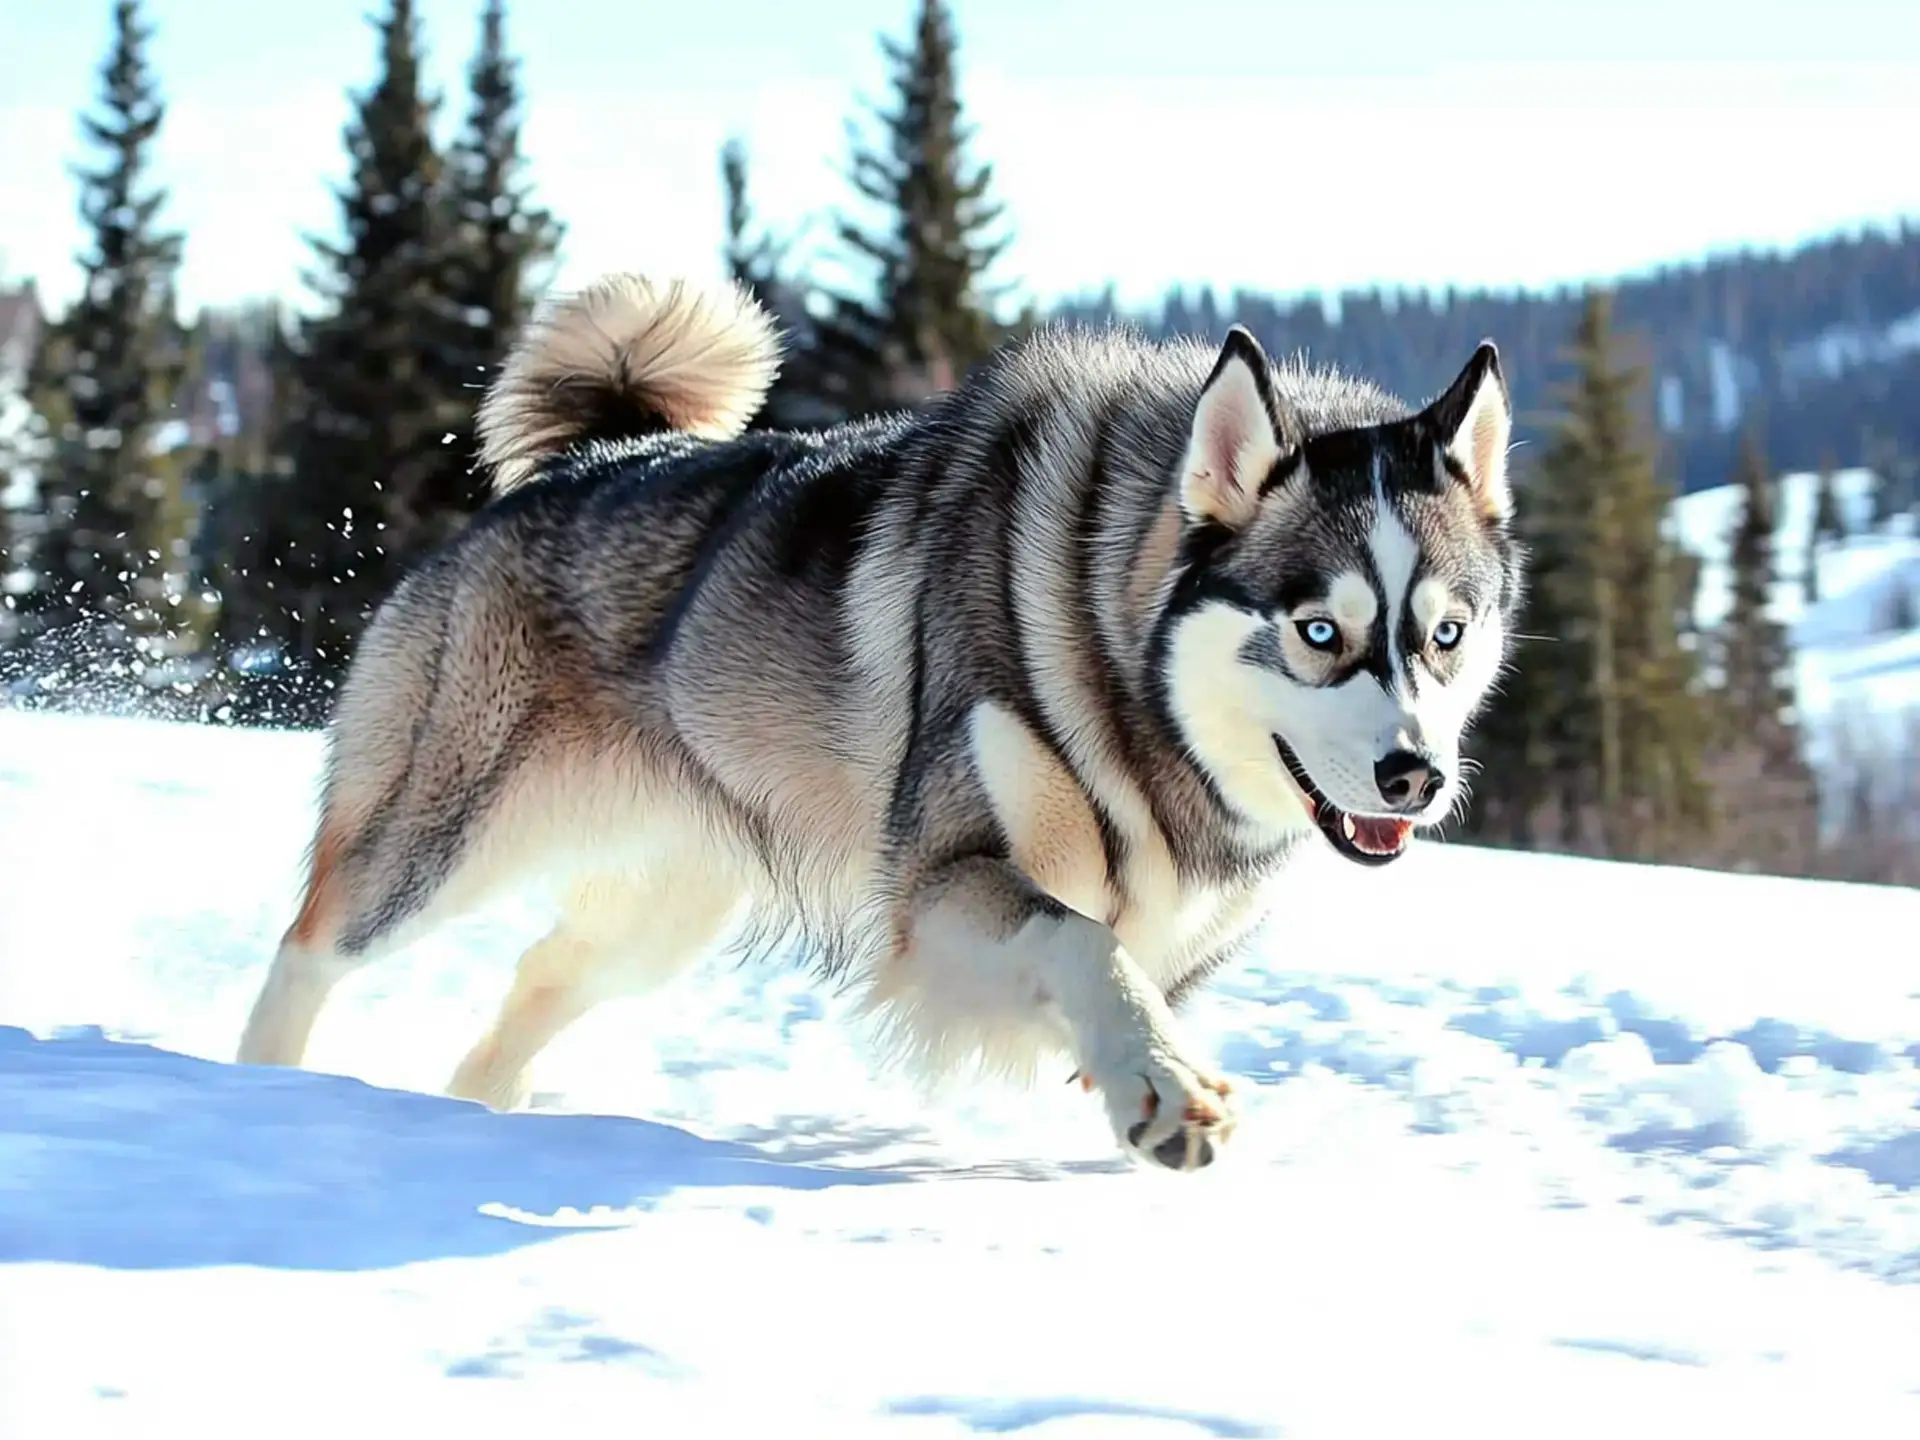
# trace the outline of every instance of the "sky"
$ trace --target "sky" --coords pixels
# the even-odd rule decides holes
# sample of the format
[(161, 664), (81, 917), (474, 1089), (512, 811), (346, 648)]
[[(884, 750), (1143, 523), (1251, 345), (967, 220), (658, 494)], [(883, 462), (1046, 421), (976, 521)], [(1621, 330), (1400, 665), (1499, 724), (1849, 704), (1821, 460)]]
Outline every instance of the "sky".
[[(1920, 7), (1909, 0), (1615, 0), (1611, 2), (1192, 0), (958, 0), (963, 96), (1013, 236), (997, 276), (1042, 302), (1113, 285), (1123, 303), (1151, 302), (1175, 285), (1297, 294), (1372, 285), (1536, 287), (1612, 276), (1744, 245), (1776, 247), (1920, 214)], [(758, 211), (825, 279), (844, 279), (825, 252), (833, 209), (848, 205), (846, 122), (885, 88), (879, 35), (905, 33), (914, 0), (727, 0), (657, 5), (618, 0), (518, 0), (508, 18), (527, 96), (525, 143), (540, 198), (570, 226), (557, 283), (572, 286), (610, 269), (716, 276), (722, 214), (717, 153), (729, 134), (747, 142)], [(300, 302), (307, 234), (333, 231), (350, 94), (374, 74), (373, 0), (147, 0), (155, 67), (169, 103), (154, 170), (170, 192), (165, 219), (187, 233), (180, 297), (187, 308), (277, 293)], [(109, 31), (109, 0), (0, 0), (7, 61), (0, 91), (0, 281), (32, 276), (57, 305), (76, 288), (78, 112), (92, 101)], [(458, 125), (480, 0), (420, 0), (430, 79), (443, 96), (442, 134)]]

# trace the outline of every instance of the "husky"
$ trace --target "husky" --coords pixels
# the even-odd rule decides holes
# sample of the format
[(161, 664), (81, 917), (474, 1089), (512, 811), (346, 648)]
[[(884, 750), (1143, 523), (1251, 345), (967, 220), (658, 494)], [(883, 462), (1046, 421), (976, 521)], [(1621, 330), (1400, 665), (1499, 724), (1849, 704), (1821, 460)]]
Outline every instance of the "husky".
[(370, 620), (336, 703), (304, 898), (278, 948), (238, 1046), (241, 1063), (299, 1065), (325, 997), (345, 975), (501, 893), (542, 886), (557, 908), (554, 928), (523, 955), (496, 1020), (452, 1074), (448, 1093), (503, 1109), (521, 1103), (530, 1061), (599, 1001), (657, 986), (733, 936), (795, 940), (875, 1019), (885, 1056), (935, 1078), (966, 1068), (1029, 1081), (1050, 1057), (1098, 1096), (1122, 1153), (1178, 1171), (1205, 1167), (1235, 1127), (1229, 1084), (1183, 1036), (1174, 1009), (1251, 934), (1289, 857), (1316, 843), (1363, 867), (1389, 864), (1462, 797), (1462, 738), (1505, 666), (1524, 565), (1511, 528), (1509, 393), (1494, 344), (1483, 341), (1440, 395), (1418, 411), (1367, 381), (1270, 357), (1237, 325), (1221, 343), (1152, 343), (1129, 331), (1050, 327), (1004, 347), (955, 387), (901, 413), (795, 434), (748, 428), (783, 359), (776, 325), (744, 291), (616, 274), (542, 307), (485, 395), (476, 427), (494, 495), (461, 533), (406, 576)]

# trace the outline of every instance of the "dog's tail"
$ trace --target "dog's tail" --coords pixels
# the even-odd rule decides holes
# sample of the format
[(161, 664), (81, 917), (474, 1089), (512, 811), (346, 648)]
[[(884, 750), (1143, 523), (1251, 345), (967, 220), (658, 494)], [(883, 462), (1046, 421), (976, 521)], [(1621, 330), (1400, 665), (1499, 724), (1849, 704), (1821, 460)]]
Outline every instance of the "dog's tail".
[(636, 274), (614, 274), (546, 308), (532, 320), (504, 363), (476, 415), (481, 460), (492, 472), (496, 496), (533, 482), (544, 459), (585, 440), (625, 438), (666, 429), (712, 439), (729, 439), (744, 430), (775, 379), (781, 357), (779, 333), (772, 319), (742, 287), (732, 284), (703, 291), (676, 279), (663, 286)]

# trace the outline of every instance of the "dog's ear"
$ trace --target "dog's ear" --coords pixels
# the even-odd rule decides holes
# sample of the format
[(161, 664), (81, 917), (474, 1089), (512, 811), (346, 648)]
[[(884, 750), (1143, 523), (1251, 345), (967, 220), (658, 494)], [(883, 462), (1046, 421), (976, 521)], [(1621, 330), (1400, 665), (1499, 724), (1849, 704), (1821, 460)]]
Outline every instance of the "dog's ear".
[(1211, 522), (1234, 530), (1249, 522), (1258, 507), (1262, 486), (1284, 453), (1284, 423), (1266, 355), (1250, 331), (1237, 324), (1230, 329), (1197, 404), (1179, 478), (1180, 505), (1190, 523)]
[(1506, 521), (1513, 512), (1507, 460), (1512, 424), (1510, 397), (1494, 343), (1483, 340), (1453, 384), (1427, 408), (1437, 439), (1436, 465), (1442, 483), (1463, 483), (1482, 514), (1490, 520)]

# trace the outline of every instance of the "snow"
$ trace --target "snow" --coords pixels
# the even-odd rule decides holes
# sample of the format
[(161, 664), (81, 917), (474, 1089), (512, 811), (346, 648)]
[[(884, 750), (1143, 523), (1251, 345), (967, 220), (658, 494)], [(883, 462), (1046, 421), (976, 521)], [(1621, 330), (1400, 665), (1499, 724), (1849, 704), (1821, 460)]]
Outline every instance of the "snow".
[(1811, 338), (1786, 345), (1777, 361), (1784, 374), (1830, 381), (1843, 377), (1848, 371), (1895, 362), (1904, 354), (1920, 348), (1920, 311), (1912, 312), (1883, 326), (1874, 327), (1853, 322), (1834, 323)]
[(1721, 1435), (1920, 1434), (1920, 987), (1911, 960), (1920, 894), (1421, 845), (1381, 873), (1315, 851), (1281, 886), (1288, 917), (1195, 1005), (1188, 1027), (1241, 1083), (1243, 1123), (1218, 1165), (1181, 1177), (1119, 1164), (1096, 1102), (1065, 1083), (924, 1097), (876, 1071), (844, 1004), (793, 967), (712, 965), (675, 989), (596, 1011), (543, 1057), (533, 1111), (501, 1116), (433, 1093), (485, 1022), (540, 912), (525, 901), (430, 938), (341, 987), (301, 1072), (226, 1063), (275, 936), (290, 914), (320, 754), (315, 738), (0, 711), (0, 1436), (20, 1440), (114, 1437), (554, 1432), (782, 1436), (1288, 1437)]

